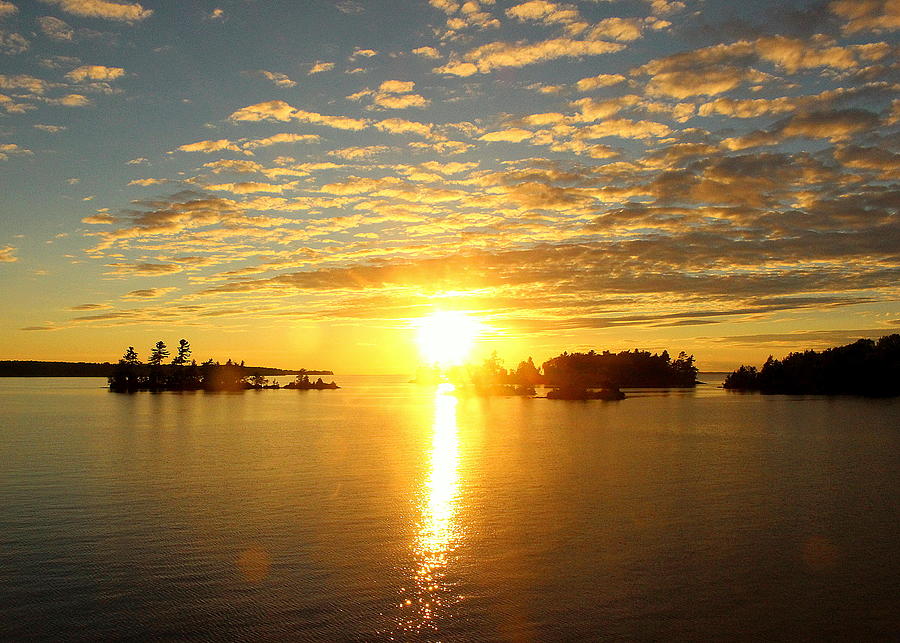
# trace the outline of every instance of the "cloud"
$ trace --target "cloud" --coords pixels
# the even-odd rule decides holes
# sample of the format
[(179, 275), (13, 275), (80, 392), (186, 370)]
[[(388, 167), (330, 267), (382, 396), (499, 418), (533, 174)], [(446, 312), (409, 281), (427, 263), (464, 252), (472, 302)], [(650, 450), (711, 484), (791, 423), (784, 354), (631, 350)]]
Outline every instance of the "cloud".
[(57, 105), (68, 107), (86, 107), (91, 105), (91, 101), (85, 96), (80, 94), (76, 94), (68, 94), (58, 98), (45, 100), (48, 104)]
[(4, 0), (0, 0), (0, 19), (13, 15), (18, 13), (18, 8), (13, 4)]
[(831, 12), (846, 21), (843, 27), (844, 34), (855, 34), (861, 31), (871, 31), (875, 32), (890, 31), (900, 29), (900, 8), (896, 0), (834, 0), (828, 5)]
[(50, 133), (58, 133), (67, 129), (67, 126), (44, 124), (36, 124), (32, 126), (36, 129)]
[(105, 265), (111, 269), (104, 274), (108, 275), (125, 276), (150, 276), (170, 274), (181, 272), (183, 268), (177, 264), (169, 263), (161, 263), (141, 262), (137, 263), (121, 262), (113, 262)]
[(159, 298), (178, 289), (177, 287), (162, 287), (158, 288), (140, 289), (131, 291), (121, 296), (121, 299), (128, 300), (143, 300)]
[(100, 65), (82, 65), (67, 73), (66, 77), (75, 82), (94, 81), (109, 81), (118, 79), (125, 75), (125, 69), (117, 67), (108, 67)]
[(351, 160), (356, 160), (369, 158), (387, 151), (391, 148), (381, 145), (374, 145), (370, 146), (365, 146), (351, 147), (335, 150), (328, 151), (329, 155)]
[(580, 79), (576, 82), (576, 86), (579, 91), (590, 91), (595, 89), (614, 85), (626, 81), (625, 77), (619, 74), (601, 74), (599, 75)]
[(609, 38), (613, 40), (629, 42), (639, 39), (642, 35), (643, 21), (637, 18), (627, 18), (611, 17), (600, 21), (590, 30), (589, 37), (593, 39)]
[(311, 75), (324, 72), (329, 71), (334, 68), (335, 64), (336, 63), (330, 62), (317, 61), (311, 68), (308, 72), (308, 75)]
[(441, 54), (435, 48), (428, 46), (422, 46), (412, 50), (412, 53), (423, 58), (433, 59), (437, 59), (441, 58)]
[(372, 107), (379, 107), (387, 109), (402, 109), (412, 107), (424, 108), (431, 104), (429, 100), (418, 94), (412, 93), (415, 85), (414, 81), (386, 80), (375, 90), (366, 89), (347, 96), (347, 100), (360, 100), (367, 97), (372, 97)]
[(22, 89), (34, 94), (42, 95), (51, 87), (50, 83), (32, 76), (24, 75), (8, 75), (0, 74), (0, 89), (14, 90), (18, 89)]
[(605, 120), (599, 123), (584, 127), (578, 132), (579, 137), (590, 139), (609, 137), (614, 137), (641, 139), (665, 137), (671, 133), (671, 129), (664, 124), (652, 121), (642, 120), (636, 121), (622, 118)]
[(352, 195), (373, 192), (380, 189), (402, 185), (403, 183), (399, 178), (393, 177), (389, 177), (378, 179), (351, 176), (347, 179), (343, 181), (325, 184), (321, 186), (321, 191), (329, 194)]
[(846, 141), (851, 135), (874, 128), (880, 123), (877, 115), (865, 110), (857, 109), (839, 110), (821, 111), (794, 115), (783, 127), (780, 132), (785, 136), (805, 136), (811, 138), (825, 138), (833, 142)]
[(218, 140), (205, 140), (179, 146), (176, 151), (209, 153), (217, 151), (226, 150), (241, 152), (242, 150), (238, 145), (227, 139), (220, 139)]
[(9, 113), (22, 114), (35, 109), (37, 107), (30, 103), (18, 103), (10, 97), (0, 93), (0, 105), (5, 111)]
[(696, 96), (710, 96), (720, 94), (734, 89), (746, 82), (762, 82), (767, 77), (760, 72), (751, 68), (732, 66), (719, 66), (715, 68), (702, 68), (656, 73), (647, 84), (647, 93), (656, 96), (668, 96), (681, 99)]
[(168, 179), (150, 178), (144, 179), (138, 179), (132, 180), (127, 184), (130, 186), (136, 185), (137, 186), (146, 187), (164, 184), (168, 183)]
[(82, 222), (93, 225), (110, 225), (117, 222), (119, 218), (107, 213), (98, 213), (98, 214), (86, 216), (81, 219)]
[(232, 113), (229, 117), (230, 120), (237, 121), (259, 121), (266, 120), (289, 121), (293, 116), (296, 110), (286, 102), (279, 100), (274, 100), (244, 107)]
[(377, 51), (372, 49), (356, 48), (350, 56), (350, 60), (354, 60), (358, 58), (363, 57), (370, 58), (375, 56), (379, 53)]
[(786, 350), (797, 351), (830, 347), (852, 343), (861, 338), (868, 338), (877, 339), (896, 331), (889, 327), (872, 329), (828, 330), (817, 330), (750, 334), (703, 338), (719, 343), (726, 343), (735, 345), (756, 346), (761, 344), (783, 346)]
[(284, 143), (298, 143), (296, 142), (307, 143), (318, 142), (322, 137), (312, 134), (280, 133), (266, 138), (253, 140), (246, 142), (241, 146), (245, 149), (252, 149), (260, 147), (264, 147)]
[(846, 167), (857, 169), (878, 171), (884, 180), (895, 180), (900, 178), (900, 155), (885, 149), (874, 147), (865, 147), (849, 145), (837, 149), (834, 153), (834, 157)]
[(432, 102), (420, 95), (413, 93), (408, 94), (397, 95), (387, 94), (376, 94), (372, 104), (387, 109), (403, 109), (412, 107), (423, 108), (427, 107)]
[(423, 108), (429, 105), (431, 101), (418, 94), (388, 95), (384, 94), (377, 94), (373, 100), (373, 104), (387, 109), (403, 109), (413, 107)]
[(653, 12), (658, 15), (666, 15), (683, 10), (686, 6), (685, 2), (677, 0), (645, 0), (650, 4)]
[(415, 83), (412, 81), (386, 80), (380, 84), (378, 91), (384, 93), (405, 93), (413, 91)]
[(772, 63), (784, 69), (789, 73), (794, 73), (803, 69), (813, 69), (821, 67), (828, 67), (845, 70), (854, 68), (858, 65), (854, 50), (845, 47), (829, 46), (819, 46), (814, 42), (810, 43), (799, 39), (782, 36), (760, 37), (753, 45), (758, 58)]
[(204, 163), (202, 167), (211, 169), (214, 174), (218, 174), (224, 172), (247, 173), (252, 173), (263, 172), (264, 166), (257, 162), (248, 160), (221, 159), (212, 162)]
[(0, 54), (9, 55), (17, 55), (23, 53), (29, 49), (30, 43), (25, 37), (20, 34), (14, 32), (10, 32), (0, 29)]
[(341, 116), (336, 116), (324, 115), (319, 113), (300, 110), (296, 110), (293, 115), (294, 119), (304, 122), (313, 123), (344, 130), (358, 131), (366, 128), (368, 124), (365, 120)]
[(397, 118), (388, 118), (374, 123), (374, 127), (382, 131), (394, 134), (415, 134), (426, 138), (440, 140), (444, 138), (435, 133), (433, 124), (428, 123), (423, 123)]
[(6, 246), (0, 247), (0, 263), (9, 263), (18, 261), (18, 257), (15, 256), (16, 248), (7, 244)]
[(858, 68), (860, 58), (871, 55), (882, 55), (876, 50), (835, 46), (821, 36), (805, 40), (778, 35), (761, 37), (755, 40), (742, 40), (727, 44), (720, 44), (680, 53), (654, 60), (632, 71), (634, 75), (650, 75), (646, 90), (650, 95), (683, 98), (703, 95), (712, 96), (732, 90), (745, 83), (763, 83), (772, 79), (769, 75), (754, 68), (754, 64), (768, 63), (789, 73), (824, 67), (844, 71)]
[(209, 20), (225, 20), (225, 13), (223, 9), (219, 8), (215, 8), (205, 17)]
[(8, 144), (0, 143), (0, 161), (6, 160), (13, 155), (32, 155), (33, 153), (31, 150), (21, 147), (17, 144)]
[(844, 109), (817, 110), (799, 113), (781, 121), (768, 130), (757, 130), (741, 136), (723, 139), (722, 144), (726, 149), (735, 150), (747, 149), (752, 147), (776, 145), (792, 137), (822, 138), (835, 142), (844, 142), (854, 135), (872, 130), (881, 123), (877, 115), (866, 110), (852, 108)]
[(72, 306), (67, 308), (67, 310), (72, 311), (83, 311), (98, 310), (109, 309), (112, 307), (108, 304), (88, 303)]
[(37, 19), (38, 24), (42, 32), (49, 38), (62, 42), (73, 41), (75, 34), (74, 29), (61, 19), (51, 16), (45, 16)]
[(528, 139), (533, 136), (533, 132), (520, 128), (508, 128), (508, 129), (491, 132), (482, 135), (479, 140), (490, 142), (520, 142)]
[(563, 5), (543, 0), (529, 0), (529, 1), (516, 5), (506, 10), (507, 16), (523, 21), (538, 21), (548, 25), (557, 24), (569, 24), (579, 20), (581, 15), (573, 5)]
[(739, 118), (755, 118), (766, 115), (790, 112), (797, 110), (800, 101), (795, 97), (779, 97), (771, 99), (737, 99), (722, 97), (700, 105), (698, 112), (700, 116), (710, 116), (718, 114)]
[(228, 118), (233, 121), (258, 121), (267, 120), (288, 121), (292, 119), (304, 122), (318, 124), (338, 129), (358, 131), (367, 127), (367, 121), (348, 117), (323, 115), (319, 113), (295, 109), (286, 102), (278, 100), (274, 100), (245, 107), (232, 113)]
[(297, 83), (284, 74), (261, 69), (259, 70), (241, 72), (243, 75), (261, 77), (273, 82), (277, 86), (287, 88), (295, 87)]
[(62, 10), (76, 16), (92, 18), (98, 18), (117, 21), (131, 22), (143, 20), (154, 14), (152, 10), (146, 9), (137, 3), (125, 3), (111, 2), (107, 0), (40, 0), (45, 3), (58, 6)]
[(214, 191), (223, 191), (238, 194), (265, 193), (275, 193), (279, 194), (288, 191), (293, 191), (297, 189), (297, 182), (292, 182), (284, 184), (275, 184), (259, 182), (251, 182), (226, 183), (207, 186), (207, 189)]
[(566, 57), (578, 57), (598, 55), (620, 51), (624, 45), (602, 41), (588, 41), (558, 38), (531, 44), (496, 42), (487, 44), (467, 52), (461, 60), (452, 60), (445, 65), (434, 69), (435, 73), (462, 76), (469, 76), (479, 73), (488, 73), (498, 68), (521, 67)]

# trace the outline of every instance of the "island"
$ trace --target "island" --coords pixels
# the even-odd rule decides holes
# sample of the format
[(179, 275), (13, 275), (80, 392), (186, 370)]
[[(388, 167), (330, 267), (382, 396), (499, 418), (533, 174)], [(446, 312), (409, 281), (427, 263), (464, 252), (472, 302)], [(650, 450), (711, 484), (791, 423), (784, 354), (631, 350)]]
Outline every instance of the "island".
[[(230, 359), (223, 364), (210, 359), (200, 364), (190, 358), (191, 350), (189, 342), (183, 338), (178, 345), (176, 355), (170, 363), (163, 363), (170, 354), (165, 343), (161, 340), (155, 344), (146, 363), (141, 362), (133, 346), (129, 347), (108, 376), (109, 390), (115, 392), (154, 391), (231, 391), (272, 389), (331, 390), (340, 388), (334, 381), (326, 382), (320, 377), (315, 381), (310, 380), (309, 374), (331, 374), (331, 371), (290, 371), (245, 366), (243, 361), (237, 363)], [(270, 383), (266, 376), (274, 374), (297, 374), (296, 379), (283, 387), (276, 380)]]
[(549, 399), (572, 400), (620, 400), (626, 398), (620, 388), (683, 388), (696, 386), (698, 369), (694, 364), (694, 357), (682, 351), (673, 361), (667, 351), (653, 353), (636, 349), (632, 351), (571, 353), (565, 352), (545, 362), (538, 368), (530, 357), (513, 369), (505, 369), (495, 352), (480, 364), (451, 367), (444, 372), (437, 367), (421, 367), (414, 382), (424, 384), (446, 381), (453, 383), (458, 393), (478, 395), (536, 396), (535, 386), (543, 386), (550, 389), (545, 396)]
[(900, 334), (890, 334), (877, 340), (861, 339), (853, 343), (827, 349), (821, 352), (810, 350), (790, 353), (780, 361), (770, 356), (759, 371), (756, 367), (743, 365), (726, 377), (722, 387), (736, 391), (754, 391), (769, 394), (810, 394), (833, 395), (847, 394), (874, 397), (887, 397), (900, 395)]

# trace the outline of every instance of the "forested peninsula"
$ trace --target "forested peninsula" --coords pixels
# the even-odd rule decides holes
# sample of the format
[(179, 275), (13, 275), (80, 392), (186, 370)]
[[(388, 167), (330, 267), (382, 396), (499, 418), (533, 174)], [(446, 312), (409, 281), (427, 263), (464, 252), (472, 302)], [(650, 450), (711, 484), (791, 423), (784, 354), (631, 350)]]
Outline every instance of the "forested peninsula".
[(744, 365), (726, 377), (722, 387), (727, 389), (777, 394), (820, 394), (831, 395), (842, 394), (883, 397), (900, 395), (900, 334), (890, 334), (877, 340), (861, 339), (851, 344), (827, 349), (821, 352), (811, 350), (791, 353), (780, 361), (770, 356), (761, 369)]

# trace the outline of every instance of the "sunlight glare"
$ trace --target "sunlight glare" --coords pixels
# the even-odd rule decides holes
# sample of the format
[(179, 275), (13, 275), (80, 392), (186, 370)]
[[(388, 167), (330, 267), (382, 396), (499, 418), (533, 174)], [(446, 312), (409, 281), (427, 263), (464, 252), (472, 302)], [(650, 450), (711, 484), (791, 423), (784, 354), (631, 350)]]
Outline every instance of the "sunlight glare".
[(405, 623), (405, 629), (415, 632), (436, 627), (435, 618), (450, 596), (447, 592), (451, 590), (445, 579), (451, 550), (460, 536), (457, 514), (460, 490), (459, 433), (457, 422), (457, 399), (453, 394), (453, 384), (441, 383), (436, 391), (432, 441), (429, 455), (430, 461), (428, 476), (422, 487), (421, 519), (414, 543), (417, 564), (412, 581), (415, 593), (412, 598), (407, 598), (400, 604), (415, 608)]
[(437, 311), (417, 321), (417, 341), (422, 358), (428, 363), (444, 367), (462, 364), (468, 357), (477, 339), (482, 333), (482, 324), (463, 311)]

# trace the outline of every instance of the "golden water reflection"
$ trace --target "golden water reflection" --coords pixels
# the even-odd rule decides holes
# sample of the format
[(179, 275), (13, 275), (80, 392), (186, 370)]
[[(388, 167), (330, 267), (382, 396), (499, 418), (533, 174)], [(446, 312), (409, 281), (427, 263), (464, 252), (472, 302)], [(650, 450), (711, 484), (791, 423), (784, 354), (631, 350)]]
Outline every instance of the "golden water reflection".
[(428, 476), (422, 486), (420, 505), (421, 517), (414, 543), (416, 565), (412, 591), (408, 592), (402, 604), (413, 612), (405, 619), (406, 630), (415, 630), (435, 627), (434, 621), (438, 611), (451, 597), (445, 578), (449, 555), (460, 534), (457, 516), (459, 489), (459, 439), (457, 421), (457, 398), (452, 393), (452, 384), (441, 384), (435, 394), (435, 410)]

